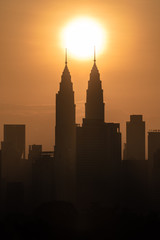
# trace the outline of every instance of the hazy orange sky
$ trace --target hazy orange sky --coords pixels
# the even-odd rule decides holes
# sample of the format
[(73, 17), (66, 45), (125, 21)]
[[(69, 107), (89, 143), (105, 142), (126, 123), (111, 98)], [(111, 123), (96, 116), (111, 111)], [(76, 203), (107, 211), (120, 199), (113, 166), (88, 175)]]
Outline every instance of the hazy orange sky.
[[(0, 0), (0, 38), (1, 42), (0, 47), (0, 139), (3, 140), (3, 124), (7, 123), (26, 124), (27, 148), (29, 144), (42, 144), (44, 150), (52, 149), (54, 145), (55, 111), (55, 95), (58, 90), (61, 76), (64, 66), (64, 50), (61, 48), (59, 35), (62, 28), (71, 20), (77, 17), (86, 16), (93, 18), (101, 23), (108, 33), (108, 38), (107, 49), (97, 60), (97, 64), (100, 71), (104, 95), (106, 121), (120, 122), (124, 143), (125, 137), (125, 124), (129, 119), (129, 114), (143, 114), (146, 125), (146, 130), (160, 128), (160, 66), (160, 0), (87, 0), (75, 1), (63, 0), (59, 1), (49, 0)], [(89, 60), (83, 61), (77, 60), (69, 57), (69, 67), (71, 74), (75, 93), (76, 113), (76, 119), (77, 123), (81, 123), (84, 113), (84, 106), (86, 95), (86, 90), (90, 72), (93, 62)]]

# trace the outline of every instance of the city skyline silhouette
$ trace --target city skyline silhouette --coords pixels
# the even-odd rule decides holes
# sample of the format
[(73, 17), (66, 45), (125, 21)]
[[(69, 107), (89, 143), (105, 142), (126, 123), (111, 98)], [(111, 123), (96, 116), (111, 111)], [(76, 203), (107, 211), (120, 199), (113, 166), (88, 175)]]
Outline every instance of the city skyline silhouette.
[(76, 2), (72, 0), (64, 0), (60, 2), (48, 0), (42, 1), (13, 0), (9, 1), (1, 0), (0, 5), (1, 33), (0, 56), (0, 186), (0, 237), (6, 239), (61, 239), (65, 238), (74, 239), (139, 239), (148, 238), (155, 239), (159, 236), (160, 216), (160, 129), (159, 86), (160, 70), (159, 66), (160, 38), (159, 24), (160, 16), (160, 2), (156, 0), (134, 0), (105, 1), (101, 0)]
[[(103, 1), (91, 3), (87, 1), (83, 3), (72, 4), (72, 1), (64, 1), (61, 8), (60, 2), (55, 5), (49, 0), (44, 4), (37, 1), (31, 4), (13, 0), (11, 4), (1, 0), (1, 15), (2, 21), (1, 48), (0, 67), (1, 77), (0, 108), (1, 110), (0, 137), (2, 141), (3, 129), (4, 123), (21, 123), (27, 125), (27, 145), (36, 144), (42, 144), (45, 150), (49, 150), (53, 147), (54, 141), (54, 130), (55, 120), (54, 116), (55, 96), (58, 89), (59, 78), (64, 62), (64, 48), (59, 47), (59, 31), (74, 17), (82, 15), (92, 17), (101, 22), (108, 33), (108, 37), (106, 50), (101, 55), (97, 56), (99, 67), (103, 81), (104, 95), (104, 100), (108, 106), (105, 113), (109, 117), (108, 121), (120, 122), (123, 141), (125, 144), (125, 122), (129, 119), (129, 115), (138, 114), (143, 114), (144, 118), (147, 122), (146, 130), (159, 129), (159, 107), (156, 103), (159, 101), (158, 80), (160, 75), (158, 66), (159, 40), (159, 31), (155, 30), (158, 23), (159, 13), (159, 3), (155, 0), (151, 4), (151, 1), (130, 1), (130, 4), (125, 0), (113, 3)], [(77, 123), (82, 123), (82, 119), (85, 111), (84, 105), (85, 101), (85, 90), (87, 86), (88, 73), (92, 65), (92, 59), (82, 61), (75, 59), (69, 55), (69, 64), (75, 91), (75, 102), (77, 105)], [(41, 127), (42, 123), (45, 127), (45, 132)], [(61, 18), (64, 13), (65, 18)], [(40, 11), (41, 7), (44, 11)], [(89, 7), (90, 11), (86, 11)], [(16, 115), (19, 115), (18, 120)]]
[[(128, 220), (133, 221), (130, 215), (133, 211), (137, 220), (145, 217), (146, 211), (157, 216), (160, 210), (160, 179), (159, 175), (160, 163), (160, 131), (150, 131), (148, 134), (148, 159), (145, 158), (145, 123), (142, 115), (130, 115), (130, 122), (126, 122), (126, 142), (122, 159), (122, 141), (120, 127), (119, 123), (107, 122), (107, 117), (104, 116), (105, 106), (103, 99), (103, 88), (94, 52), (93, 65), (89, 76), (88, 87), (86, 93), (85, 114), (82, 125), (76, 124), (76, 106), (74, 98), (74, 88), (71, 75), (68, 67), (67, 54), (65, 50), (64, 70), (62, 72), (59, 90), (56, 95), (56, 114), (55, 137), (55, 147), (49, 151), (44, 151), (42, 145), (35, 144), (29, 146), (29, 152), (28, 157), (25, 157), (25, 130), (26, 126), (21, 124), (5, 124), (3, 141), (1, 142), (0, 161), (0, 178), (1, 182), (0, 189), (0, 204), (1, 220), (4, 221), (6, 216), (15, 218), (23, 214), (23, 218), (26, 219), (26, 214), (30, 214), (30, 218), (36, 217), (41, 221), (47, 221), (52, 227), (41, 222), (44, 233), (49, 239), (52, 235), (58, 237), (62, 237), (67, 233), (67, 237), (84, 236), (88, 239), (104, 235), (107, 236), (105, 231), (108, 227), (106, 220), (112, 216), (115, 222), (119, 217), (124, 221)], [(117, 230), (120, 226), (119, 222), (115, 229), (116, 231), (112, 238), (117, 240)], [(138, 225), (135, 225), (135, 235), (139, 234)], [(81, 222), (83, 218), (86, 224), (82, 227)], [(97, 213), (100, 219), (99, 224), (97, 221)], [(130, 231), (126, 235), (126, 239), (130, 236)], [(146, 215), (149, 220), (151, 215)], [(114, 227), (111, 221), (111, 229)], [(107, 211), (113, 211), (112, 214)], [(126, 217), (122, 215), (127, 213)], [(145, 231), (146, 224), (143, 231)]]

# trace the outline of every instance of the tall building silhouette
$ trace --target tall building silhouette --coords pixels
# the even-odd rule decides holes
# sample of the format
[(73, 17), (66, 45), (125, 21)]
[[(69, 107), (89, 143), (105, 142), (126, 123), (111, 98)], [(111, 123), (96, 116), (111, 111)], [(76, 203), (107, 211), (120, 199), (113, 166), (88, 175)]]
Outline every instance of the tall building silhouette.
[(149, 181), (150, 199), (152, 204), (152, 208), (159, 211), (160, 209), (160, 168), (160, 130), (153, 130), (148, 132), (148, 158), (149, 176)]
[(147, 200), (148, 182), (147, 180), (148, 176), (148, 161), (145, 161), (145, 123), (142, 119), (142, 115), (130, 115), (130, 121), (126, 123), (126, 144), (124, 144), (123, 160), (121, 166), (121, 171), (122, 191), (122, 199), (121, 197), (123, 207), (140, 207), (140, 208), (144, 207), (148, 204)]
[(160, 132), (159, 130), (155, 130), (153, 131), (149, 131), (148, 134), (148, 158), (149, 168), (151, 172), (152, 170), (152, 169), (154, 166), (155, 165), (154, 160), (154, 156), (159, 149), (160, 151)]
[(24, 172), (25, 150), (25, 125), (4, 125), (4, 139), (2, 143), (1, 144), (2, 149), (1, 154), (2, 152), (1, 159), (1, 171), (2, 185), (1, 183), (2, 191), (2, 207), (8, 211), (20, 211), (23, 209), (24, 201)]
[(67, 64), (67, 52), (66, 55), (65, 67), (61, 77), (60, 88), (56, 96), (56, 116), (55, 139), (55, 184), (56, 196), (57, 200), (61, 200), (72, 201), (74, 197), (73, 195), (74, 191), (75, 165), (75, 109), (74, 96), (73, 85), (71, 81), (71, 76)]
[(131, 115), (130, 117), (130, 121), (128, 122), (126, 122), (126, 147), (125, 152), (126, 150), (126, 156), (124, 157), (128, 160), (145, 160), (145, 123), (142, 119), (142, 115)]
[(25, 159), (25, 125), (4, 125), (4, 139), (2, 143), (2, 168), (1, 170), (2, 178), (7, 180), (8, 181), (16, 181), (20, 180), (22, 176), (21, 177), (22, 172), (21, 171), (23, 160)]
[(103, 92), (101, 84), (100, 76), (99, 71), (96, 64), (96, 62), (94, 59), (94, 64), (91, 71), (90, 76), (90, 80), (88, 81), (88, 85), (86, 101), (85, 108), (85, 118), (99, 121), (104, 122), (104, 105), (105, 105), (103, 101)]
[[(103, 92), (101, 84), (100, 75), (94, 58), (94, 63), (90, 74), (90, 78), (88, 82), (88, 86), (86, 99), (85, 110), (85, 117), (83, 120), (82, 128), (81, 126), (77, 126), (76, 136), (77, 178), (77, 200), (78, 204), (85, 206), (89, 205), (93, 203), (101, 203), (106, 201), (106, 195), (108, 200), (111, 197), (111, 201), (114, 199), (110, 196), (115, 193), (115, 189), (113, 185), (110, 181), (114, 174), (118, 166), (120, 166), (121, 154), (121, 135), (119, 129), (119, 124), (109, 123), (104, 123), (104, 111)], [(108, 190), (112, 188), (112, 191)]]

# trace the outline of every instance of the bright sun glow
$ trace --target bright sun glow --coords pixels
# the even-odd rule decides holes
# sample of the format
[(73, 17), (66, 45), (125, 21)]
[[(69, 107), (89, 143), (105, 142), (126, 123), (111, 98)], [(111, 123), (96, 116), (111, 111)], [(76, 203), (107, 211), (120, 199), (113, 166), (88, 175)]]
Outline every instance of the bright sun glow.
[(94, 50), (94, 46), (95, 46), (97, 55), (98, 54), (100, 53), (104, 50), (105, 46), (105, 32), (99, 23), (94, 20), (90, 18), (81, 18), (75, 19), (67, 25), (64, 29), (62, 33), (62, 45), (63, 49), (64, 47), (68, 49), (69, 54), (70, 54), (74, 57), (81, 59), (86, 59), (92, 57), (93, 57)]

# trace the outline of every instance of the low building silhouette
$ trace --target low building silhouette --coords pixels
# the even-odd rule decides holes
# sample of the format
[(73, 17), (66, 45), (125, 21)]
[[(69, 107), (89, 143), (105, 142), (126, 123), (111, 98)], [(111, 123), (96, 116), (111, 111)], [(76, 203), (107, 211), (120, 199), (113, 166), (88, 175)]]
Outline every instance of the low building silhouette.
[(30, 144), (29, 149), (28, 161), (30, 161), (32, 165), (32, 183), (31, 200), (33, 209), (38, 206), (42, 204), (47, 202), (51, 202), (55, 197), (54, 180), (54, 152), (52, 151), (42, 151), (42, 145), (31, 145)]

